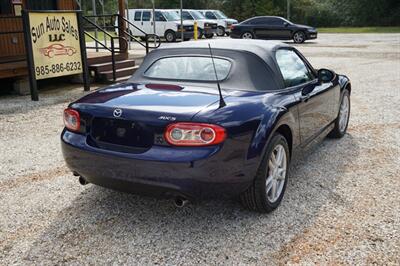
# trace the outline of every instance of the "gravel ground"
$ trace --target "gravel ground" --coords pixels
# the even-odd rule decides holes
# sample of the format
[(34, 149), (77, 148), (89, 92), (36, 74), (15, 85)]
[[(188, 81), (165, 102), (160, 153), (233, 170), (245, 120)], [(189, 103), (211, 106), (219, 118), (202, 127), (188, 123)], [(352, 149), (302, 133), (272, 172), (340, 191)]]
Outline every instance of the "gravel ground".
[(177, 210), (170, 201), (139, 197), (90, 185), (82, 187), (66, 168), (61, 155), (59, 137), (62, 127), (61, 113), (69, 101), (83, 95), (82, 88), (69, 84), (66, 90), (49, 89), (41, 93), (41, 101), (37, 103), (30, 102), (29, 97), (1, 96), (0, 102), (0, 264), (182, 264), (394, 264), (400, 264), (400, 112), (400, 34), (365, 34), (353, 35), (321, 34), (318, 40), (298, 46), (316, 68), (327, 67), (348, 75), (352, 80), (352, 112), (348, 134), (341, 140), (326, 140), (301, 161), (292, 167), (289, 183), (282, 206), (270, 215), (262, 215), (244, 210), (238, 203), (229, 201), (204, 202)]

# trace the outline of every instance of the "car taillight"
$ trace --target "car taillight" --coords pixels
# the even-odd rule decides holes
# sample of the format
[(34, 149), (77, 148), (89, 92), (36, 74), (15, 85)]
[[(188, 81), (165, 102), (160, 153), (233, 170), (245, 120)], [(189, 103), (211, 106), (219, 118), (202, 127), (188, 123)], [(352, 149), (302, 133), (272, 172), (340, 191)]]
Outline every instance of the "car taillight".
[(232, 31), (235, 27), (232, 23), (232, 25), (231, 24), (230, 28)]
[(195, 123), (181, 122), (168, 125), (165, 131), (164, 136), (167, 142), (172, 145), (177, 146), (205, 146), (214, 145), (218, 144), (222, 142), (226, 139), (226, 132), (224, 128), (220, 126), (211, 124), (201, 123)]
[(80, 117), (79, 112), (73, 109), (69, 108), (68, 108), (64, 110), (64, 116), (63, 114), (64, 120), (64, 124), (66, 128), (72, 131), (79, 131), (80, 127)]

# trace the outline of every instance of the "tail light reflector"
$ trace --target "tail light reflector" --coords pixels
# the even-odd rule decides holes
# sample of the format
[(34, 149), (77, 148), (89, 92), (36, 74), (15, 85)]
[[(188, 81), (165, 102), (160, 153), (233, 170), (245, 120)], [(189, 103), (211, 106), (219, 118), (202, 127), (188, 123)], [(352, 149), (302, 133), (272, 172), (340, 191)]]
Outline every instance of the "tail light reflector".
[(182, 122), (170, 124), (165, 131), (164, 136), (166, 140), (170, 145), (179, 146), (207, 146), (214, 145), (218, 144), (222, 142), (226, 139), (226, 132), (224, 128), (220, 126), (211, 124), (201, 123), (193, 123)]
[(79, 112), (73, 109), (69, 108), (68, 108), (64, 110), (64, 116), (63, 114), (64, 120), (64, 124), (66, 128), (72, 131), (79, 131), (80, 127), (80, 117)]

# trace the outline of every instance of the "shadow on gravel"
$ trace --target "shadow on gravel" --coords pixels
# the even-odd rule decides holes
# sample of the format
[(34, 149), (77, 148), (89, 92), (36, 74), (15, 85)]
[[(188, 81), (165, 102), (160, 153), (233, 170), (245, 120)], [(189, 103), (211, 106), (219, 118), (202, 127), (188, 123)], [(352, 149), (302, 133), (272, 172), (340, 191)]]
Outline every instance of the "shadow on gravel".
[(189, 205), (182, 209), (176, 209), (170, 201), (139, 197), (134, 195), (126, 194), (90, 185), (66, 208), (60, 214), (36, 241), (32, 248), (23, 256), (27, 260), (39, 260), (52, 264), (73, 262), (102, 263), (121, 261), (135, 263), (202, 263), (227, 262), (256, 263), (262, 258), (267, 259), (270, 253), (277, 250), (295, 236), (313, 224), (322, 206), (330, 200), (340, 205), (346, 205), (346, 199), (337, 194), (335, 190), (351, 160), (359, 155), (358, 142), (350, 135), (346, 135), (342, 140), (326, 140), (312, 151), (302, 160), (293, 165), (289, 184), (281, 207), (271, 214), (258, 214), (243, 209), (240, 204), (232, 201), (219, 201), (205, 202), (195, 205)]

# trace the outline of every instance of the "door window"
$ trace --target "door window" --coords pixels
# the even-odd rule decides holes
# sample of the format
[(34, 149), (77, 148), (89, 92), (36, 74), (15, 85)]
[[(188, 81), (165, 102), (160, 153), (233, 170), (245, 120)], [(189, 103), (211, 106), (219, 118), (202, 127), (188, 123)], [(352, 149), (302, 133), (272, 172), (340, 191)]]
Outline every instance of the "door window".
[(276, 52), (276, 59), (284, 80), (285, 86), (288, 87), (296, 86), (310, 81), (315, 78), (311, 71), (302, 59), (298, 55), (295, 51), (286, 49), (281, 49)]
[(208, 13), (207, 11), (205, 15), (207, 19), (217, 19), (215, 15), (214, 16), (213, 12), (208, 11)]
[(160, 11), (155, 11), (155, 21), (166, 21), (165, 17), (163, 15)]
[(250, 22), (250, 24), (257, 25), (269, 25), (270, 23), (270, 19), (268, 18), (254, 18), (256, 19), (252, 19)]
[(142, 11), (136, 11), (134, 17), (134, 21), (141, 21), (141, 19)]
[(142, 20), (143, 21), (150, 21), (151, 16), (151, 12), (149, 11), (143, 11)]
[(183, 11), (182, 14), (182, 18), (185, 20), (193, 20), (193, 17), (190, 15), (188, 11)]
[(277, 26), (285, 24), (284, 23), (284, 21), (282, 19), (278, 18), (271, 18), (270, 20), (270, 24), (273, 25)]

